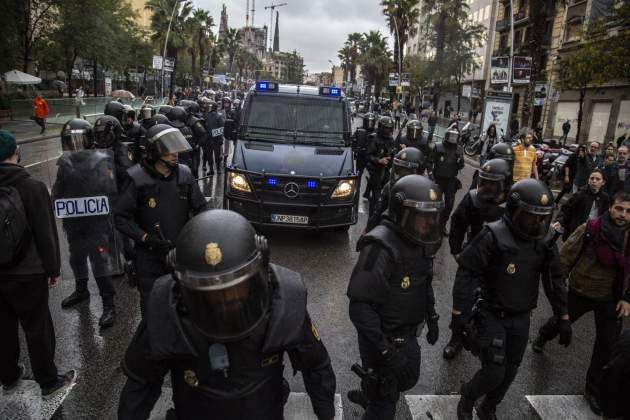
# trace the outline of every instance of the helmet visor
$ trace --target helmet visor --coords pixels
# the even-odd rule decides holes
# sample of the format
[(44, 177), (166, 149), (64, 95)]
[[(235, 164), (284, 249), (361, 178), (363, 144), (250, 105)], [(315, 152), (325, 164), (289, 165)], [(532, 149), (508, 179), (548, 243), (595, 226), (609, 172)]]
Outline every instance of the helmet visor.
[(392, 127), (385, 126), (381, 126), (379, 129), (381, 133), (382, 136), (387, 137), (391, 137), (393, 134), (394, 128)]
[(190, 145), (179, 129), (175, 128), (169, 128), (171, 129), (164, 130), (156, 134), (151, 140), (156, 142), (157, 151), (162, 155), (184, 152), (192, 150)]
[(421, 130), (420, 128), (415, 125), (408, 125), (407, 128), (407, 139), (413, 141), (417, 140), (419, 137)]
[(400, 159), (394, 158), (393, 162), (393, 166), (390, 179), (394, 183), (405, 176), (418, 173), (419, 164), (413, 162), (405, 161)]
[(544, 237), (548, 231), (552, 215), (552, 211), (548, 208), (544, 207), (534, 208), (531, 206), (521, 203), (515, 212), (511, 217), (511, 222), (514, 229), (522, 236), (529, 239), (540, 239)]
[(97, 148), (108, 148), (112, 146), (117, 141), (117, 136), (114, 128), (111, 123), (107, 123), (102, 125), (97, 125), (94, 129), (94, 138)]
[(479, 198), (483, 201), (491, 203), (502, 203), (505, 199), (505, 181), (501, 179), (502, 180), (489, 179), (485, 177), (480, 176), (478, 183), (477, 193)]
[(149, 107), (145, 108), (142, 108), (140, 111), (140, 119), (142, 120), (146, 120), (151, 119), (153, 115), (153, 111), (152, 108), (147, 108)]
[(261, 257), (257, 257), (254, 261), (248, 263), (246, 267), (228, 274), (228, 279), (213, 277), (211, 273), (205, 273), (175, 272), (181, 282), (183, 300), (195, 325), (205, 336), (220, 342), (234, 341), (243, 338), (254, 329), (265, 316), (269, 306), (269, 279), (267, 270), (263, 265)]
[(403, 211), (401, 221), (401, 226), (405, 234), (414, 242), (425, 245), (431, 245), (440, 243), (442, 239), (442, 230), (440, 224), (440, 216), (444, 202), (410, 202), (406, 199), (403, 203)]
[(89, 130), (81, 129), (69, 129), (64, 132), (62, 139), (62, 149), (65, 151), (80, 151), (86, 149), (90, 147), (93, 141), (92, 134)]

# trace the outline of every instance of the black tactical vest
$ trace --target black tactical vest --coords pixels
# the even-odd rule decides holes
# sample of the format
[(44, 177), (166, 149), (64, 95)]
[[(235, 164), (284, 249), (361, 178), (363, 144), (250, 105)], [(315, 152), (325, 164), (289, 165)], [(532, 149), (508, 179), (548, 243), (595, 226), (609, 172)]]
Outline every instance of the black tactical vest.
[(179, 164), (172, 175), (166, 179), (152, 175), (138, 163), (127, 171), (134, 183), (137, 191), (137, 199), (136, 222), (147, 233), (157, 234), (155, 224), (160, 222), (160, 229), (166, 239), (175, 242), (180, 231), (190, 217), (191, 207), (192, 185), (194, 181), (190, 170), (187, 166)]
[(454, 147), (445, 147), (443, 143), (437, 143), (435, 146), (435, 158), (433, 172), (435, 178), (444, 179), (451, 179), (457, 177), (459, 170), (458, 163), (462, 155), (460, 146)]
[(467, 240), (470, 241), (482, 230), (484, 225), (488, 223), (493, 222), (500, 219), (504, 213), (505, 209), (503, 206), (487, 203), (480, 200), (477, 195), (477, 189), (468, 192), (472, 205), (468, 209), (468, 217), (470, 224), (467, 234)]
[(503, 218), (487, 225), (493, 236), (498, 253), (490, 263), (484, 274), (482, 281), (482, 295), (490, 308), (503, 311), (509, 314), (516, 315), (525, 313), (535, 308), (537, 304), (539, 285), (539, 278), (548, 256), (548, 250), (543, 241), (521, 240), (513, 235)]
[(230, 367), (223, 371), (212, 370), (208, 353), (211, 342), (197, 331), (186, 316), (177, 311), (174, 295), (174, 281), (169, 275), (156, 280), (147, 312), (148, 326), (152, 357), (172, 359), (171, 377), (173, 388), (173, 398), (178, 418), (185, 419), (208, 418), (210, 412), (212, 418), (223, 419), (250, 418), (274, 420), (282, 418), (284, 403), (287, 396), (283, 378), (283, 352), (296, 347), (302, 341), (302, 329), (306, 316), (306, 290), (299, 274), (279, 266), (271, 265), (272, 275), (276, 281), (270, 311), (266, 320), (248, 337), (237, 342), (225, 343)]
[(394, 259), (394, 268), (388, 281), (390, 288), (389, 300), (377, 309), (380, 316), (383, 330), (386, 334), (406, 333), (415, 330), (418, 325), (424, 321), (427, 310), (427, 297), (432, 275), (432, 260), (424, 256), (424, 252), (421, 246), (414, 245), (403, 239), (394, 231), (389, 222), (385, 221), (373, 229), (361, 239), (361, 247), (368, 243), (377, 243)]

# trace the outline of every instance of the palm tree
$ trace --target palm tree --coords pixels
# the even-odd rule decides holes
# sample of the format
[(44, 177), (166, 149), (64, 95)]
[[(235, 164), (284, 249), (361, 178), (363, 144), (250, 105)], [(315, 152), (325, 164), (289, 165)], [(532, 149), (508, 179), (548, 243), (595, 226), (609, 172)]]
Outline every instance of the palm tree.
[(362, 38), (362, 34), (357, 32), (353, 32), (355, 33), (348, 34), (348, 38), (344, 45), (350, 48), (350, 52), (349, 59), (349, 69), (350, 78), (352, 83), (356, 83), (356, 71), (357, 63), (360, 52), (360, 45)]
[(228, 54), (229, 64), (229, 72), (232, 73), (233, 66), (235, 57), (239, 47), (241, 39), (241, 33), (235, 28), (228, 28), (225, 33), (224, 37), (222, 41), (225, 52)]
[(351, 56), (352, 52), (349, 46), (346, 45), (338, 51), (338, 57), (341, 63), (341, 67), (343, 70), (343, 80), (346, 81), (348, 77), (349, 72), (352, 61), (352, 57)]
[[(191, 63), (193, 79), (201, 81), (201, 69), (206, 63), (206, 54), (209, 47), (209, 37), (211, 33), (211, 28), (214, 24), (212, 16), (206, 11), (197, 8), (186, 22), (187, 40), (187, 50), (191, 56)], [(198, 55), (199, 57), (199, 71), (196, 71), (196, 61)]]
[(208, 38), (209, 44), (209, 57), (210, 67), (209, 71), (218, 66), (223, 57), (224, 51), (224, 46), (222, 42), (220, 42), (217, 35), (210, 33)]
[(381, 5), (383, 8), (383, 14), (386, 16), (390, 32), (394, 37), (394, 61), (396, 69), (402, 68), (402, 62), (404, 55), (404, 48), (410, 36), (414, 36), (417, 29), (415, 25), (419, 19), (420, 13), (420, 0), (382, 0)]
[(375, 90), (375, 96), (379, 97), (382, 86), (391, 66), (390, 52), (387, 43), (387, 37), (383, 36), (379, 31), (371, 31), (368, 33), (364, 33), (360, 45), (361, 52), (358, 63), (362, 65), (362, 72), (367, 82), (368, 86), (374, 86)]

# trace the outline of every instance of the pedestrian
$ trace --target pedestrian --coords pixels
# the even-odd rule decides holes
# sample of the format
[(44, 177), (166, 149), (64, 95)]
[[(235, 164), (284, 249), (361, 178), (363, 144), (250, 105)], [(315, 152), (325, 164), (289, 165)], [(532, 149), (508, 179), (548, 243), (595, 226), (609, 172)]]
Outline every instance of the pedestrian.
[(570, 154), (570, 155), (566, 161), (559, 176), (562, 177), (562, 188), (560, 192), (556, 197), (555, 202), (556, 206), (560, 204), (563, 196), (568, 193), (572, 193), (575, 180), (577, 164), (578, 160), (578, 155), (585, 155), (585, 148), (582, 144), (576, 152)]
[(598, 142), (594, 141), (590, 143), (587, 153), (580, 153), (580, 149), (578, 149), (578, 155), (576, 169), (576, 176), (574, 182), (574, 190), (576, 190), (583, 186), (588, 182), (588, 178), (591, 172), (595, 168), (603, 169), (604, 166), (602, 157), (599, 155), (600, 145)]
[(603, 171), (596, 167), (591, 173), (589, 177), (588, 185), (581, 188), (570, 197), (561, 207), (556, 218), (555, 228), (562, 227), (563, 235), (563, 240), (567, 240), (569, 237), (577, 228), (588, 220), (600, 217), (608, 208), (610, 203), (610, 199), (604, 188), (606, 183)]
[(617, 157), (617, 184), (613, 190), (611, 190), (612, 195), (619, 191), (623, 191), (630, 192), (630, 172), (628, 166), (628, 160), (629, 150), (627, 146), (622, 146), (618, 148)]
[(168, 270), (166, 256), (169, 250), (173, 248), (177, 236), (186, 222), (191, 218), (191, 214), (197, 214), (207, 209), (207, 204), (189, 168), (182, 164), (178, 164), (178, 153), (190, 151), (191, 147), (178, 129), (164, 124), (157, 124), (147, 130), (147, 157), (127, 171), (131, 179), (119, 195), (114, 207), (116, 228), (122, 233), (133, 240), (135, 244), (136, 259), (135, 263), (142, 315), (145, 314), (147, 301), (155, 279), (165, 274)]
[(538, 122), (534, 131), (535, 137), (535, 144), (539, 144), (543, 143), (543, 127), (541, 122)]
[[(167, 104), (172, 107), (176, 106), (178, 102), (179, 99), (178, 98), (176, 95), (171, 95), (171, 96)], [(181, 91), (178, 91), (178, 92), (180, 95), (178, 96), (181, 96)]]
[(401, 113), (401, 106), (396, 103), (395, 104), (394, 113), (395, 125), (395, 129), (400, 129)]
[[(483, 228), (485, 224), (498, 220), (505, 213), (502, 205), (506, 200), (508, 191), (511, 185), (511, 168), (508, 161), (498, 158), (488, 160), (479, 172), (478, 185), (466, 193), (452, 215), (449, 242), (451, 254), (456, 257), (464, 247), (464, 239), (469, 244)], [(452, 331), (451, 338), (443, 351), (443, 357), (448, 360), (453, 359), (461, 350), (463, 346), (464, 326), (470, 317), (474, 301), (472, 292), (463, 296), (453, 295), (453, 305), (451, 313), (451, 321), (449, 326)]]
[(269, 249), (265, 238), (258, 235), (250, 223), (241, 215), (228, 210), (212, 210), (196, 216), (185, 225), (178, 237), (173, 257), (174, 273), (159, 277), (149, 300), (147, 312), (126, 352), (122, 364), (127, 380), (121, 393), (118, 414), (120, 420), (147, 420), (161, 392), (164, 377), (170, 370), (175, 412), (177, 419), (214, 418), (228, 420), (251, 418), (262, 420), (282, 419), (285, 405), (290, 389), (283, 375), (285, 353), (290, 358), (293, 373), (300, 370), (317, 419), (333, 419), (335, 415), (335, 397), (336, 381), (328, 353), (320, 335), (307, 310), (307, 291), (300, 274), (269, 262)]
[(603, 171), (604, 175), (604, 178), (606, 182), (605, 189), (609, 196), (615, 195), (613, 191), (617, 188), (618, 182), (618, 168), (615, 154), (614, 154), (607, 150), (603, 159), (604, 163)]
[(485, 134), (481, 139), (482, 145), (480, 153), (480, 165), (483, 166), (483, 164), (487, 159), (487, 154), (492, 148), (499, 140), (498, 138), (495, 124), (491, 123), (488, 127)]
[(533, 132), (529, 129), (526, 133), (521, 135), (521, 143), (516, 145), (513, 147), (514, 155), (513, 184), (521, 180), (533, 177), (533, 178), (538, 179), (536, 149), (532, 146), (533, 138)]
[[(602, 216), (589, 220), (578, 227), (562, 246), (560, 256), (564, 271), (568, 273), (569, 290), (568, 297), (568, 314), (571, 323), (575, 322), (585, 314), (592, 311), (594, 315), (596, 336), (590, 363), (587, 373), (584, 396), (594, 414), (601, 415), (601, 410), (596, 398), (600, 390), (604, 365), (610, 360), (614, 344), (618, 338), (622, 327), (622, 317), (630, 316), (630, 289), (628, 285), (628, 227), (630, 227), (630, 194), (622, 192), (615, 194), (608, 210)], [(551, 318), (541, 327), (532, 347), (535, 352), (541, 353), (546, 342), (551, 340), (558, 334), (559, 326), (556, 318)]]
[(571, 129), (570, 119), (565, 119), (567, 120), (563, 123), (562, 128), (563, 135), (562, 140), (563, 145), (566, 145), (568, 139), (568, 135)]
[(47, 127), (46, 123), (46, 119), (49, 114), (49, 107), (47, 101), (38, 93), (33, 101), (34, 117), (35, 122), (41, 127), (40, 135), (44, 133)]
[(20, 362), (20, 343), (18, 326), (21, 325), (27, 345), (31, 367), (35, 380), (40, 387), (44, 399), (52, 398), (66, 390), (76, 379), (77, 373), (73, 370), (60, 374), (54, 361), (56, 341), (54, 328), (48, 304), (49, 289), (59, 284), (61, 264), (59, 243), (51, 198), (45, 184), (32, 178), (20, 164), (21, 151), (13, 134), (6, 130), (0, 130), (0, 219), (9, 222), (0, 232), (0, 334), (2, 341), (0, 348), (0, 379), (5, 395), (15, 391), (25, 373), (25, 367)]
[[(370, 134), (374, 132), (376, 127), (376, 115), (370, 111), (363, 114), (362, 121), (362, 126), (356, 129), (354, 136), (356, 140), (355, 153), (355, 157), (356, 161), (358, 178), (361, 182), (363, 178), (363, 173), (367, 166), (368, 159), (369, 141), (371, 139)], [(368, 182), (363, 194), (363, 198), (370, 200), (370, 183)]]
[(350, 401), (360, 405), (366, 410), (363, 419), (391, 420), (395, 417), (396, 406), (400, 393), (412, 388), (417, 383), (420, 373), (420, 347), (417, 339), (426, 323), (428, 331), (426, 337), (428, 343), (434, 346), (439, 336), (438, 317), (435, 307), (435, 298), (432, 285), (433, 256), (439, 247), (442, 239), (439, 224), (439, 216), (444, 204), (440, 197), (439, 187), (427, 178), (420, 175), (407, 175), (392, 186), (387, 217), (375, 228), (359, 240), (358, 247), (360, 254), (349, 281), (347, 295), (350, 300), (349, 316), (357, 331), (362, 368), (368, 374), (363, 376), (360, 390), (352, 390), (347, 394)]
[(457, 410), (458, 420), (472, 420), (474, 406), (480, 419), (496, 419), (496, 410), (516, 376), (528, 343), (531, 312), (537, 305), (541, 274), (546, 271), (549, 275), (544, 288), (558, 322), (561, 344), (568, 346), (571, 340), (571, 326), (567, 313), (567, 290), (555, 248), (545, 240), (553, 210), (553, 197), (546, 184), (534, 179), (523, 179), (511, 187), (506, 204), (506, 214), (500, 220), (487, 224), (457, 257), (458, 267), (453, 295), (468, 295), (476, 283), (480, 284), (480, 294), (473, 312), (474, 328), (478, 337), (470, 342), (472, 351), (481, 358), (481, 367), (470, 381), (463, 383)]
[(429, 131), (428, 138), (429, 142), (431, 142), (433, 137), (438, 120), (438, 118), (437, 114), (433, 109), (430, 114), (428, 118), (428, 123)]

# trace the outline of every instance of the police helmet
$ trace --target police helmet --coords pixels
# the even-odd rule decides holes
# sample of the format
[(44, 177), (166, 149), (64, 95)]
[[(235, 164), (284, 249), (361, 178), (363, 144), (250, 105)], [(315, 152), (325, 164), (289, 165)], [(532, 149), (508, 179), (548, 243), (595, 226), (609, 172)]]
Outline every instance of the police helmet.
[(168, 105), (161, 105), (158, 109), (157, 113), (160, 114), (167, 115), (170, 110), (171, 108), (172, 110), (172, 106)]
[(499, 204), (504, 202), (511, 182), (511, 169), (509, 163), (502, 159), (496, 158), (485, 162), (478, 172), (479, 178), (478, 177), (477, 195), (482, 201)]
[(271, 279), (269, 267), (269, 252), (266, 239), (258, 235), (250, 223), (241, 215), (232, 211), (216, 209), (203, 212), (192, 219), (183, 227), (176, 241), (176, 248), (168, 255), (180, 288), (182, 302), (189, 314), (192, 322), (200, 332), (211, 340), (219, 342), (236, 341), (246, 337), (259, 326), (268, 314), (271, 302)]
[(378, 122), (378, 134), (382, 137), (392, 137), (394, 129), (394, 122), (392, 118), (388, 116), (382, 116)]
[(237, 98), (236, 98), (233, 103), (236, 108), (240, 108), (241, 100)]
[(542, 182), (533, 178), (529, 178), (517, 182), (510, 189), (507, 200), (506, 207), (506, 219), (510, 228), (514, 234), (524, 239), (541, 239), (547, 234), (553, 211), (553, 196), (548, 187)]
[(170, 121), (172, 126), (178, 128), (183, 128), (185, 125), (188, 116), (186, 111), (183, 107), (179, 106), (175, 106), (170, 109), (166, 115), (166, 116)]
[(92, 124), (83, 119), (75, 118), (66, 122), (62, 128), (61, 133), (62, 151), (80, 151), (93, 147), (94, 140)]
[(444, 142), (451, 144), (457, 144), (459, 139), (460, 134), (456, 124), (454, 123), (447, 128), (445, 133), (444, 136)]
[(210, 101), (209, 106), (210, 111), (217, 111), (218, 109), (218, 103), (214, 101)]
[(157, 162), (163, 156), (168, 154), (184, 152), (192, 150), (190, 145), (179, 129), (173, 127), (165, 124), (158, 124), (149, 128), (146, 133), (147, 145), (147, 157), (149, 162), (153, 164)]
[(416, 141), (422, 137), (423, 127), (420, 121), (416, 119), (413, 119), (408, 122), (406, 126), (407, 138), (410, 141)]
[(122, 124), (124, 121), (126, 112), (125, 105), (117, 101), (109, 101), (105, 106), (104, 115), (108, 116), (112, 116), (118, 120)]
[(134, 108), (130, 105), (126, 104), (122, 106), (124, 106), (123, 123), (124, 124), (126, 124), (126, 120), (131, 117), (134, 121), (136, 118), (136, 112)]
[(96, 120), (94, 124), (94, 138), (96, 147), (101, 148), (109, 148), (120, 141), (124, 131), (122, 125), (115, 117), (108, 115), (104, 115)]
[(178, 105), (183, 108), (189, 116), (195, 114), (199, 112), (199, 105), (196, 101), (190, 100), (181, 100)]
[(498, 158), (505, 160), (509, 162), (514, 162), (514, 154), (512, 146), (506, 142), (501, 142), (492, 146), (492, 147), (488, 153), (487, 159), (491, 159)]
[(424, 171), (424, 155), (419, 149), (412, 147), (407, 147), (395, 154), (393, 161), (392, 169), (390, 173), (390, 184), (392, 185), (400, 179), (408, 175), (417, 174), (422, 174)]
[(373, 112), (369, 112), (363, 115), (363, 128), (368, 131), (373, 131), (376, 125), (376, 116)]
[(156, 113), (154, 108), (149, 105), (144, 104), (141, 108), (138, 117), (139, 120), (142, 121), (148, 120), (152, 118)]
[(148, 124), (149, 127), (159, 124), (162, 124), (171, 125), (170, 121), (165, 115), (161, 114), (155, 114), (150, 120)]
[(440, 215), (444, 206), (439, 187), (429, 179), (420, 175), (409, 175), (402, 178), (394, 184), (391, 190), (388, 211), (389, 217), (403, 235), (414, 243), (424, 245), (440, 245), (442, 238), (442, 231), (440, 223)]

